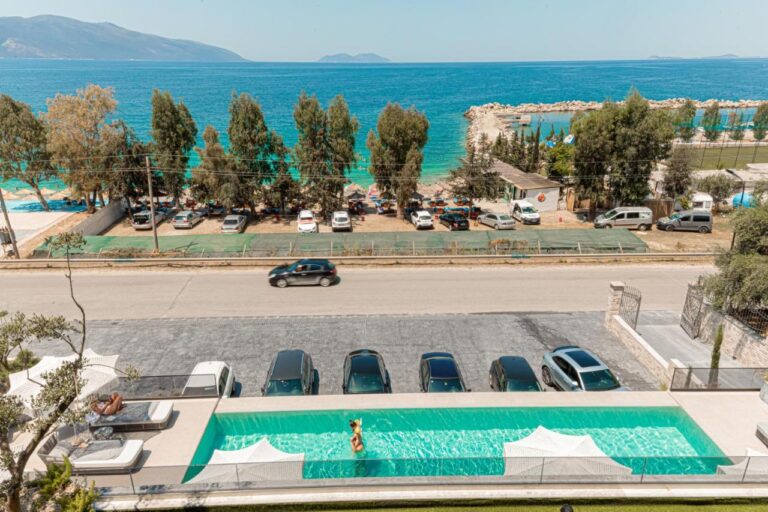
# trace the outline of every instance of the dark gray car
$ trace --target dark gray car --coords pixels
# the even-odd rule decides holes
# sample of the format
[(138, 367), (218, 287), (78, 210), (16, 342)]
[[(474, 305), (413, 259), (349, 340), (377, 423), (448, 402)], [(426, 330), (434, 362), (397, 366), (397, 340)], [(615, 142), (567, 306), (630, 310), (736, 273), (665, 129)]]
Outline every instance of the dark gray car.
[(691, 231), (703, 233), (708, 233), (712, 232), (713, 221), (711, 212), (706, 210), (688, 210), (677, 213), (675, 213), (668, 217), (664, 217), (658, 220), (656, 224), (658, 230), (669, 231)]
[(263, 396), (284, 396), (317, 394), (319, 382), (319, 375), (312, 362), (311, 356), (302, 350), (284, 350), (277, 353), (269, 368), (265, 384), (261, 389)]

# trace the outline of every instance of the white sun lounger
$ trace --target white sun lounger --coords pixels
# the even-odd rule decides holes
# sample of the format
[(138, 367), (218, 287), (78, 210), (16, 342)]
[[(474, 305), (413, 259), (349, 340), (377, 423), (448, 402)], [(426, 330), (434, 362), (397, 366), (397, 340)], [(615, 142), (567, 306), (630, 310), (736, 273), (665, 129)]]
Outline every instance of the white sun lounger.
[[(124, 431), (159, 430), (166, 428), (169, 422), (173, 412), (173, 401), (167, 400), (160, 400), (149, 402), (129, 402), (125, 403), (125, 407), (115, 415), (101, 416), (94, 422), (90, 426), (91, 430), (103, 427), (111, 427), (116, 431)], [(146, 406), (146, 414), (142, 414), (138, 416), (134, 414), (137, 409), (142, 409)]]
[(99, 474), (128, 473), (136, 466), (143, 451), (143, 440), (117, 440), (93, 441), (85, 448), (76, 447), (65, 441), (59, 442), (55, 434), (47, 440), (37, 453), (46, 464), (62, 464), (65, 457), (69, 458), (74, 474)]

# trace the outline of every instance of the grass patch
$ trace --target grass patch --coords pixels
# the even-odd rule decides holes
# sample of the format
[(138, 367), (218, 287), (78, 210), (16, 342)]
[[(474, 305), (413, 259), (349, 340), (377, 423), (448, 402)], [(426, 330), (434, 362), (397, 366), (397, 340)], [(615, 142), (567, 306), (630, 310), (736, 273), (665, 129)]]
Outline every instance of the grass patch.
[(548, 502), (534, 501), (474, 501), (454, 502), (447, 504), (440, 502), (421, 502), (405, 503), (373, 502), (362, 504), (353, 503), (226, 507), (216, 507), (201, 509), (210, 512), (366, 512), (372, 510), (380, 510), (389, 512), (558, 512), (563, 504), (570, 503), (576, 512), (763, 512), (768, 511), (768, 504), (763, 500), (719, 500), (715, 502), (708, 500), (688, 500), (670, 501), (652, 500), (634, 501), (630, 500), (572, 501), (553, 501)]
[(768, 163), (768, 145), (752, 147), (719, 147), (715, 146), (709, 147), (691, 147), (694, 157), (694, 169), (701, 170), (707, 170), (729, 168), (743, 169), (750, 163)]

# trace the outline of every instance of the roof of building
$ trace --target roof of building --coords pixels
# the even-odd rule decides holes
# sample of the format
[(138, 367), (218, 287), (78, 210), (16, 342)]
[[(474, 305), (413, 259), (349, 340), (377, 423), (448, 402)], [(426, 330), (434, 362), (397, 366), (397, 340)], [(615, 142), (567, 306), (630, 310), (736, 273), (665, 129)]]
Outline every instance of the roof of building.
[(518, 189), (525, 190), (552, 188), (561, 188), (562, 184), (535, 173), (527, 173), (513, 166), (499, 160), (494, 160), (492, 170), (498, 172), (503, 179), (517, 187)]

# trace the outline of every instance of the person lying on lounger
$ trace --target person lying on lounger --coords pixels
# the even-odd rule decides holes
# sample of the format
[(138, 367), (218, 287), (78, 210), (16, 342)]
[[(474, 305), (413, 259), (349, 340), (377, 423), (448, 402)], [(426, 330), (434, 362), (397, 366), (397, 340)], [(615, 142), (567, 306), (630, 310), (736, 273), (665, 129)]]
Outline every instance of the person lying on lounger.
[(122, 409), (124, 405), (122, 396), (118, 393), (114, 391), (107, 402), (100, 402), (96, 401), (92, 403), (91, 408), (92, 411), (98, 414), (106, 416), (114, 415)]

